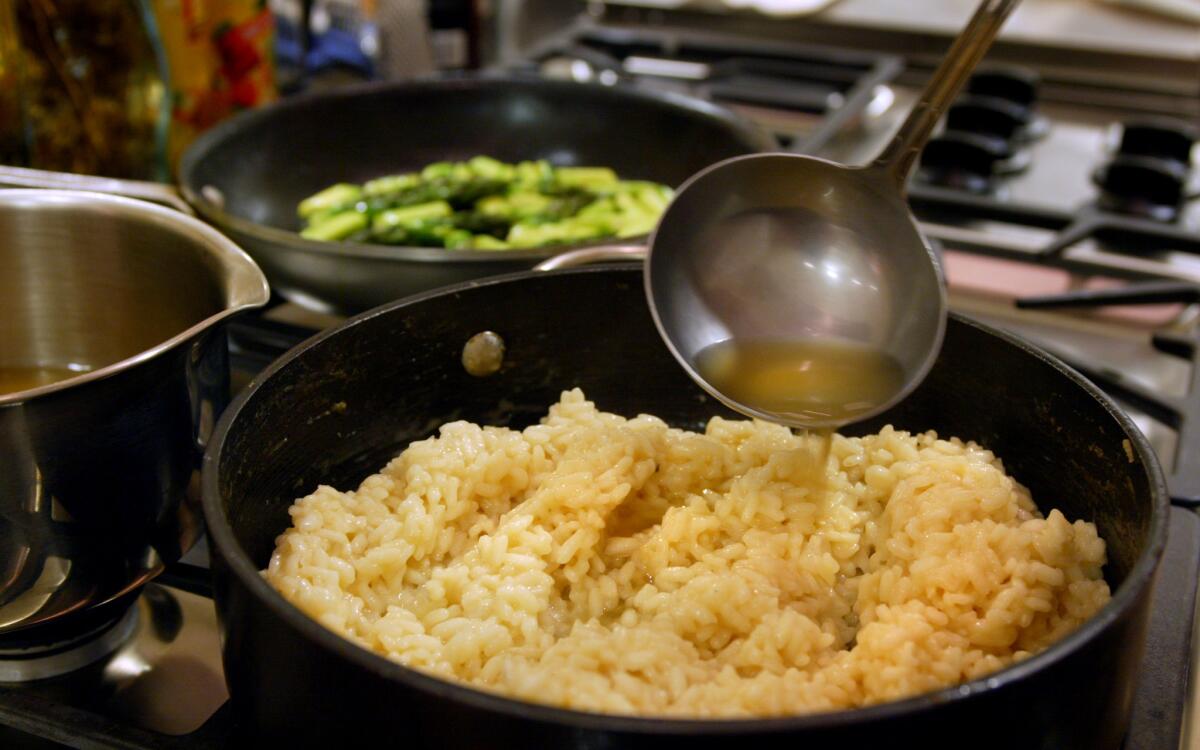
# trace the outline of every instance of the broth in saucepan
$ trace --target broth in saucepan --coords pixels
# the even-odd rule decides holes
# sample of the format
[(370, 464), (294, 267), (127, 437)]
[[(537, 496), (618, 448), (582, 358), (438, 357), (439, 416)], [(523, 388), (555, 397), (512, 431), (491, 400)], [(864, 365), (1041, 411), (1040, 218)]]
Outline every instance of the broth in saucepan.
[(56, 366), (0, 366), (0, 395), (14, 393), (56, 383), (78, 375), (91, 369), (84, 366), (74, 365), (70, 367)]

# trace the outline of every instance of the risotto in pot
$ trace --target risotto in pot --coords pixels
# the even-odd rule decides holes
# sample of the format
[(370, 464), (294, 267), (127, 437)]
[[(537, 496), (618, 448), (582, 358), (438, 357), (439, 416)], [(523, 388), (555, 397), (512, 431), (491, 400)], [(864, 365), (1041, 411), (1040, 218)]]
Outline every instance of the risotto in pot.
[(414, 443), (353, 492), (323, 486), (291, 507), (292, 526), (281, 535), (264, 577), (290, 601), (326, 627), (364, 647), (417, 670), (516, 698), (587, 711), (685, 717), (769, 716), (854, 707), (905, 697), (979, 677), (1048, 647), (1094, 614), (1111, 596), (1101, 573), (1106, 548), (1092, 523), (1039, 512), (1026, 489), (1006, 474), (999, 457), (972, 443), (891, 429), (860, 438), (797, 435), (771, 423), (713, 418), (703, 434), (671, 428), (653, 415), (630, 419), (600, 411), (576, 389), (566, 393), (541, 422), (522, 431), (457, 422), (444, 425), (437, 436)]

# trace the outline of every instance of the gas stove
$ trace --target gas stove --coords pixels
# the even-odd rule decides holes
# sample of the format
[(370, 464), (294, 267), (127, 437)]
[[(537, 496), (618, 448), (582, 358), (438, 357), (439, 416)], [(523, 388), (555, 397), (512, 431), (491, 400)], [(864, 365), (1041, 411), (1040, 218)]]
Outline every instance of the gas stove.
[[(1163, 52), (1162, 79), (1151, 85), (1132, 61), (1152, 58), (1153, 50), (1092, 50), (1084, 57), (1097, 67), (1127, 65), (1126, 75), (1100, 81), (1064, 67), (1059, 56), (1032, 53), (1029, 41), (998, 47), (999, 63), (977, 75), (923, 158), (908, 190), (914, 210), (944, 260), (952, 308), (1035, 341), (1084, 372), (1116, 398), (1150, 439), (1168, 473), (1173, 502), (1170, 542), (1155, 591), (1155, 603), (1126, 748), (1172, 750), (1200, 740), (1189, 672), (1196, 659), (1193, 628), (1200, 554), (1200, 433), (1200, 150), (1189, 124), (1200, 119), (1200, 85), (1188, 84), (1175, 46)], [(527, 73), (697, 95), (730, 106), (778, 136), (783, 148), (853, 163), (871, 159), (904, 116), (939, 49), (929, 28), (883, 34), (863, 23), (789, 22), (785, 42), (782, 23), (749, 17), (600, 6), (598, 12), (531, 48), (512, 66)], [(46, 679), (0, 685), (0, 745), (40, 747), (205, 748), (235, 745), (240, 734), (227, 704), (207, 571), (207, 551), (202, 544), (145, 590), (132, 607), (56, 643), (0, 656), (0, 681), (36, 675)], [(229, 326), (235, 390), (292, 345), (339, 320), (280, 303)], [(846, 13), (862, 5), (847, 0)], [(1013, 56), (1035, 66), (1015, 66)]]

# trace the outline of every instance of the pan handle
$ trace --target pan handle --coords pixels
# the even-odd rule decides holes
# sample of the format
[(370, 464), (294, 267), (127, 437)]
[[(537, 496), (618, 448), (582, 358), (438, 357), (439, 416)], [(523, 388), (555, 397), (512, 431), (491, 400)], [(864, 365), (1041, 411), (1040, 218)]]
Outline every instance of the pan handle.
[(182, 197), (174, 186), (155, 182), (111, 178), (10, 166), (0, 166), (0, 187), (12, 187), (74, 190), (110, 194), (148, 201), (169, 207), (190, 216), (195, 216), (193, 209)]
[(646, 258), (647, 248), (643, 245), (608, 245), (603, 246), (583, 248), (558, 254), (536, 265), (533, 270), (540, 271), (548, 271), (564, 268), (569, 268), (596, 262), (611, 261), (641, 261)]

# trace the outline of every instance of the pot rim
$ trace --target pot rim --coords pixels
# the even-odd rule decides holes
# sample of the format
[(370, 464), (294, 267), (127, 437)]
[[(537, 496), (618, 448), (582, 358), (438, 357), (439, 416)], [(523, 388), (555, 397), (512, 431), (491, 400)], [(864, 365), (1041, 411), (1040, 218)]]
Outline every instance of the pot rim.
[(162, 228), (195, 246), (219, 264), (223, 278), (225, 301), (221, 310), (163, 341), (126, 358), (60, 381), (30, 389), (0, 394), (0, 407), (24, 402), (118, 374), (150, 360), (187, 341), (238, 312), (264, 306), (269, 299), (270, 290), (265, 276), (251, 257), (232, 241), (210, 226), (174, 210), (142, 200), (79, 190), (23, 189), (0, 189), (0, 207), (31, 208), (48, 206), (95, 212), (118, 218), (125, 218)]
[(629, 264), (606, 264), (544, 272), (517, 272), (424, 292), (366, 311), (301, 343), (275, 361), (236, 397), (220, 418), (202, 464), (203, 509), (216, 552), (251, 596), (316, 646), (368, 672), (432, 696), (511, 717), (604, 732), (685, 735), (735, 735), (822, 730), (924, 712), (1007, 687), (1049, 667), (1083, 648), (1135, 605), (1153, 579), (1166, 545), (1170, 502), (1165, 480), (1155, 453), (1138, 428), (1104, 392), (1071, 367), (1026, 340), (956, 313), (949, 316), (955, 323), (974, 327), (1021, 349), (1059, 371), (1096, 400), (1123, 429), (1137, 462), (1146, 473), (1152, 501), (1149, 541), (1109, 602), (1087, 621), (1043, 651), (981, 678), (903, 699), (856, 708), (780, 717), (720, 719), (620, 715), (574, 710), (510, 698), (432, 676), (387, 659), (349, 641), (310, 618), (269, 585), (238, 542), (223, 508), (218, 490), (218, 468), (225, 439), (237, 416), (267, 380), (312, 348), (354, 326), (435, 297), (453, 295), (477, 287), (508, 283), (538, 276), (601, 273), (632, 269)]
[[(332, 91), (296, 96), (264, 108), (247, 111), (227, 120), (201, 135), (185, 152), (180, 163), (180, 189), (187, 202), (210, 223), (256, 242), (286, 251), (319, 255), (421, 263), (489, 263), (497, 260), (515, 262), (542, 260), (567, 250), (612, 243), (613, 238), (577, 244), (518, 250), (449, 249), (339, 241), (330, 242), (306, 239), (294, 232), (235, 216), (207, 197), (195, 177), (196, 170), (215, 147), (242, 131), (268, 123), (279, 113), (297, 112), (317, 100), (343, 101), (364, 96), (377, 96), (397, 92), (421, 92), (425, 91), (470, 92), (484, 88), (513, 87), (570, 91), (599, 91), (611, 96), (643, 102), (713, 118), (726, 126), (750, 147), (763, 151), (778, 150), (778, 144), (773, 137), (729, 109), (695, 97), (675, 92), (649, 92), (626, 85), (611, 85), (547, 79), (516, 74), (484, 74), (441, 75), (436, 74), (402, 82), (371, 82), (343, 87)], [(622, 241), (644, 244), (647, 234)]]

